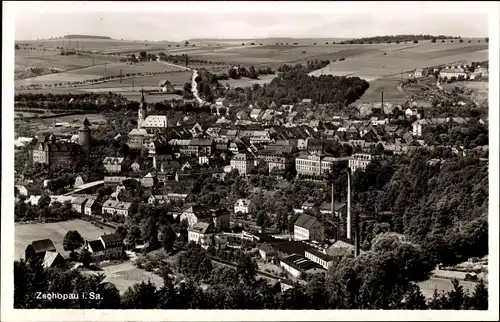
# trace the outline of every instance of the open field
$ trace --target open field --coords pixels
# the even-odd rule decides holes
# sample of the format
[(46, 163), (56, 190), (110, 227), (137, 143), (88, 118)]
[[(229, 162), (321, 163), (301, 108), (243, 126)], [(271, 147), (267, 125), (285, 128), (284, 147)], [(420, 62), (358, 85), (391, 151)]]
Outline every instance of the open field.
[(401, 84), (401, 79), (398, 77), (387, 77), (374, 80), (370, 82), (370, 86), (362, 96), (362, 97), (357, 100), (356, 103), (379, 103), (381, 100), (381, 92), (384, 91), (384, 102), (395, 104), (401, 104), (407, 101), (409, 99), (400, 87), (398, 90), (398, 85)]
[(17, 259), (24, 258), (24, 251), (27, 245), (33, 241), (48, 238), (52, 240), (55, 246), (57, 251), (61, 253), (65, 258), (69, 258), (69, 252), (64, 251), (63, 246), (63, 239), (68, 230), (77, 230), (85, 240), (91, 240), (96, 239), (105, 233), (112, 233), (110, 229), (105, 230), (97, 227), (88, 222), (79, 219), (54, 223), (24, 224), (15, 224), (15, 258)]
[(244, 77), (245, 78), (236, 79), (222, 80), (219, 82), (223, 85), (229, 84), (231, 88), (240, 87), (246, 87), (251, 86), (254, 84), (258, 84), (262, 85), (266, 83), (270, 83), (276, 76), (277, 75), (261, 75), (260, 74), (259, 79), (252, 79)]
[[(105, 117), (101, 114), (75, 114), (77, 115), (59, 116), (51, 118), (46, 118), (42, 119), (38, 118), (27, 120), (15, 119), (15, 134), (19, 136), (31, 136), (45, 132), (49, 132), (58, 135), (68, 135), (76, 132), (77, 128), (70, 126), (53, 127), (53, 123), (63, 123), (67, 122), (71, 125), (81, 126), (82, 122), (86, 118), (90, 121), (92, 128), (96, 128), (105, 122)], [(49, 115), (47, 114), (36, 114), (39, 115)], [(22, 112), (23, 115), (29, 113)]]
[(157, 275), (151, 272), (147, 272), (146, 270), (135, 267), (132, 262), (128, 261), (120, 264), (102, 267), (102, 271), (83, 271), (82, 274), (104, 274), (106, 277), (105, 282), (110, 282), (114, 284), (117, 288), (122, 295), (130, 286), (131, 286), (137, 283), (150, 281), (158, 288), (163, 287), (163, 279)]
[(58, 83), (59, 82), (72, 82), (96, 79), (107, 76), (113, 76), (120, 75), (120, 69), (124, 77), (129, 73), (171, 72), (182, 71), (182, 69), (169, 65), (164, 64), (157, 62), (143, 62), (131, 65), (127, 63), (114, 63), (77, 69), (65, 72), (40, 76), (27, 79), (17, 80), (15, 82), (15, 87), (23, 85), (25, 86), (37, 84), (41, 85)]
[(43, 68), (53, 68), (65, 71), (80, 68), (96, 65), (104, 64), (105, 62), (110, 63), (118, 62), (119, 58), (118, 57), (101, 55), (92, 55), (88, 54), (64, 56), (54, 52), (27, 51), (21, 50), (17, 50), (15, 53), (15, 72), (30, 68), (36, 67)]
[(347, 58), (343, 61), (334, 62), (322, 69), (311, 73), (315, 75), (327, 74), (356, 76), (370, 81), (387, 76), (398, 75), (406, 71), (438, 65), (462, 61), (482, 61), (488, 59), (488, 44), (440, 43), (423, 43), (413, 44), (403, 48), (394, 49), (387, 45), (381, 48), (376, 52), (361, 56)]
[[(423, 294), (427, 298), (432, 298), (435, 288), (439, 292), (443, 291), (447, 292), (453, 289), (452, 280), (448, 279), (440, 278), (436, 277), (432, 277), (425, 281), (418, 283)], [(468, 291), (469, 293), (473, 293), (476, 283), (467, 281), (459, 281), (460, 285), (463, 287), (464, 291)]]

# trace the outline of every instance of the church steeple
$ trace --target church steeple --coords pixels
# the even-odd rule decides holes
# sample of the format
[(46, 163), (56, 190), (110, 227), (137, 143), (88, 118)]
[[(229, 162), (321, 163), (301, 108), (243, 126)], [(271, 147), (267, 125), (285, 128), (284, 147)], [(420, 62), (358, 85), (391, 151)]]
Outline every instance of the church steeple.
[(144, 91), (145, 90), (141, 89), (141, 101), (138, 112), (138, 130), (139, 128), (140, 130), (146, 116), (146, 109), (144, 95)]

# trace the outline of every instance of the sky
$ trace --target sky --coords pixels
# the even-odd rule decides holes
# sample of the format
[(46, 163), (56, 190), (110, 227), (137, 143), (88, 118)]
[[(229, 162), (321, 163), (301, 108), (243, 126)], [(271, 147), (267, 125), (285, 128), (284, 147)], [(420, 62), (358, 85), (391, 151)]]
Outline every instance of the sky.
[(484, 37), (488, 35), (488, 12), (492, 10), (491, 3), (471, 2), (407, 2), (403, 3), (379, 2), (277, 2), (197, 2), (193, 1), (175, 2), (49, 2), (14, 2), (11, 9), (15, 11), (15, 40), (43, 39), (71, 34), (98, 35), (127, 40), (157, 40), (180, 41), (193, 38), (242, 39), (277, 37), (312, 38), (352, 38), (400, 34), (427, 34), (468, 37)]

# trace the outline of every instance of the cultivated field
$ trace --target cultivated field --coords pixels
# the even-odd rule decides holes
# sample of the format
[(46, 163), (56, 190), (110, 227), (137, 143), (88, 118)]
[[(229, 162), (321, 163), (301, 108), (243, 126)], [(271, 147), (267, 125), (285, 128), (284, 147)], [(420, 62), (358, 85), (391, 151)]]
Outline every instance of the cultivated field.
[(101, 229), (88, 222), (81, 220), (71, 220), (67, 221), (54, 223), (26, 224), (15, 224), (15, 258), (17, 259), (24, 258), (24, 251), (27, 245), (33, 241), (48, 238), (52, 240), (55, 246), (57, 251), (61, 253), (65, 258), (69, 258), (69, 252), (64, 251), (63, 246), (63, 239), (68, 230), (77, 230), (85, 240), (93, 240), (98, 238), (105, 233), (112, 233), (111, 229)]
[(343, 61), (334, 62), (322, 69), (311, 73), (314, 75), (329, 74), (334, 75), (344, 75), (357, 76), (370, 81), (387, 76), (398, 75), (406, 71), (438, 65), (462, 61), (483, 61), (488, 59), (488, 46), (486, 43), (480, 44), (456, 43), (447, 43), (443, 44), (439, 43), (421, 42), (423, 43), (409, 45), (402, 48), (391, 48), (390, 45), (385, 45), (376, 52), (365, 55), (347, 58)]
[(107, 63), (112, 63), (116, 62), (120, 59), (114, 56), (94, 55), (87, 54), (64, 56), (54, 52), (33, 51), (17, 50), (15, 53), (15, 71), (18, 72), (28, 68), (38, 67), (41, 68), (53, 68), (65, 71), (80, 68)]
[[(15, 134), (19, 136), (31, 136), (45, 132), (49, 132), (58, 135), (66, 135), (75, 132), (76, 128), (63, 126), (59, 127), (52, 127), (56, 123), (68, 123), (80, 126), (85, 118), (89, 120), (93, 128), (100, 126), (105, 120), (104, 116), (100, 114), (76, 114), (78, 115), (58, 116), (51, 118), (43, 118), (45, 119), (36, 118), (28, 120), (15, 119)], [(36, 116), (31, 113), (22, 112), (23, 116), (27, 117), (32, 116)], [(50, 113), (45, 114), (35, 114), (42, 116), (50, 115)], [(22, 113), (16, 112), (17, 115)]]
[(113, 63), (77, 69), (66, 72), (46, 75), (14, 81), (16, 87), (24, 85), (24, 86), (37, 84), (42, 85), (49, 84), (53, 84), (61, 82), (72, 82), (96, 79), (107, 76), (115, 76), (120, 75), (120, 69), (124, 78), (126, 74), (133, 73), (172, 72), (183, 71), (183, 69), (170, 65), (163, 64), (159, 62), (143, 62), (130, 65), (132, 64), (124, 63)]
[(361, 98), (356, 101), (356, 103), (379, 103), (381, 100), (381, 92), (384, 91), (384, 102), (395, 104), (402, 104), (408, 100), (408, 96), (406, 95), (401, 87), (397, 87), (402, 83), (400, 77), (387, 77), (383, 78), (379, 78), (370, 82), (370, 86), (362, 96)]
[(105, 282), (109, 282), (113, 283), (122, 294), (131, 286), (137, 283), (150, 281), (158, 288), (163, 287), (163, 279), (157, 275), (151, 272), (147, 272), (146, 270), (138, 268), (133, 264), (129, 261), (120, 264), (102, 267), (102, 271), (82, 271), (83, 274), (104, 274), (106, 277)]

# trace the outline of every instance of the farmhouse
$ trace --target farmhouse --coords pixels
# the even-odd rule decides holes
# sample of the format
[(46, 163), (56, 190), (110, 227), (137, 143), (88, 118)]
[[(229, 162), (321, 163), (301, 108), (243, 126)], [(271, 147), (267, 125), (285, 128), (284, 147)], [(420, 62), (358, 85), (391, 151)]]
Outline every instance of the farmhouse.
[(445, 79), (450, 79), (453, 77), (458, 79), (463, 77), (465, 79), (467, 76), (467, 74), (463, 68), (451, 68), (449, 69), (444, 69), (440, 71), (439, 77), (442, 79), (447, 78)]
[(423, 75), (423, 70), (422, 68), (418, 68), (416, 69), (415, 69), (414, 73), (414, 77), (417, 78), (421, 78)]
[(40, 240), (34, 241), (26, 247), (25, 252), (25, 260), (36, 257), (42, 260), (42, 264), (45, 268), (54, 267), (60, 265), (64, 263), (64, 259), (61, 254), (57, 252), (53, 242), (49, 239)]
[(84, 207), (84, 214), (90, 216), (94, 216), (101, 213), (102, 210), (98, 202), (94, 199), (88, 199), (85, 204)]
[(159, 82), (159, 87), (160, 87), (162, 92), (169, 92), (175, 90), (175, 88), (171, 83), (169, 80), (163, 80)]

